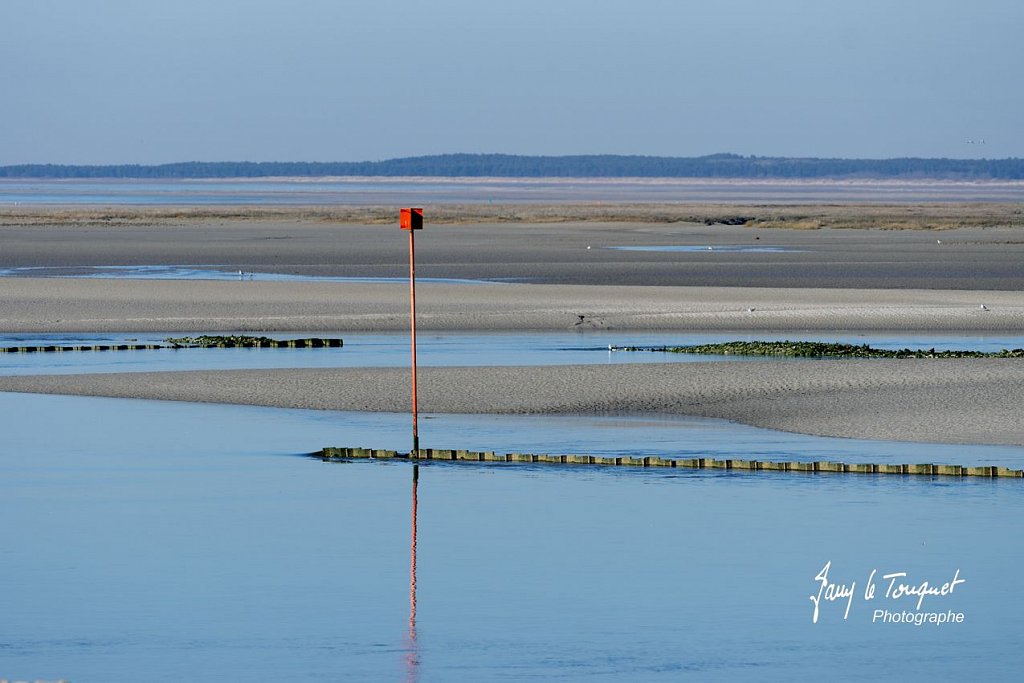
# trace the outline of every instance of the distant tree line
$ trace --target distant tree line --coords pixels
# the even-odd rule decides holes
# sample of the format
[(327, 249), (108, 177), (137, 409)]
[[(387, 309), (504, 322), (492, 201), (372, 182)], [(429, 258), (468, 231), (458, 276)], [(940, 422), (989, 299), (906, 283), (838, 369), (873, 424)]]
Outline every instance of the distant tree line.
[(529, 177), (663, 177), (686, 178), (773, 178), (782, 179), (837, 178), (1024, 179), (1024, 159), (963, 159), (929, 158), (863, 159), (765, 157), (720, 154), (698, 157), (671, 157), (604, 155), (554, 156), (524, 156), (497, 154), (447, 154), (361, 162), (189, 162), (154, 165), (73, 165), (33, 164), (0, 166), (0, 178), (105, 178), (150, 179), (350, 176)]

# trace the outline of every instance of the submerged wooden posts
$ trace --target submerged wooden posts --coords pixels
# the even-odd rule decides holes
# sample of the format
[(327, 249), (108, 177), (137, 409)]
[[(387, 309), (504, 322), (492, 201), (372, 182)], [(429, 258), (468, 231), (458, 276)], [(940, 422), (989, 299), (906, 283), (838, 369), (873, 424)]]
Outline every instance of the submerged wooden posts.
[(441, 449), (417, 449), (407, 454), (391, 450), (342, 447), (327, 447), (312, 455), (326, 460), (369, 459), (398, 459), (416, 462), (433, 461), (486, 463), (535, 463), (573, 465), (731, 470), (750, 472), (762, 471), (924, 476), (1009, 478), (1024, 478), (1024, 470), (995, 466), (968, 466), (924, 463), (906, 464), (847, 463), (828, 461), (770, 461), (737, 459), (687, 458), (669, 458), (658, 456), (625, 456), (559, 455), (512, 453), (499, 454), (492, 451), (480, 451)]
[(341, 348), (345, 345), (342, 338), (333, 338), (271, 339), (262, 337), (199, 337), (195, 338), (166, 339), (167, 344), (139, 343), (106, 345), (68, 345), (64, 346), (48, 345), (0, 347), (0, 353), (41, 353), (99, 351), (179, 350), (205, 348), (295, 348), (308, 349)]

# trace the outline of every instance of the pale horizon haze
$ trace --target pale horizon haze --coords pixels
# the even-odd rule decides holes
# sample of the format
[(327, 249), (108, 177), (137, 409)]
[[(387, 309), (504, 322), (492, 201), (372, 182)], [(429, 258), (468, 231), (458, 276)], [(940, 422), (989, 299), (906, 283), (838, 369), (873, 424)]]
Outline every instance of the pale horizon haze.
[(183, 161), (360, 161), (443, 153), (700, 155), (725, 152), (748, 155), (877, 158), (910, 157), (991, 158), (1024, 157), (1024, 90), (1019, 86), (1024, 58), (1024, 3), (1007, 0), (812, 1), (552, 0), (414, 2), (410, 0), (272, 2), (265, 0), (92, 0), (3, 0), (0, 11), (0, 164), (154, 164)]

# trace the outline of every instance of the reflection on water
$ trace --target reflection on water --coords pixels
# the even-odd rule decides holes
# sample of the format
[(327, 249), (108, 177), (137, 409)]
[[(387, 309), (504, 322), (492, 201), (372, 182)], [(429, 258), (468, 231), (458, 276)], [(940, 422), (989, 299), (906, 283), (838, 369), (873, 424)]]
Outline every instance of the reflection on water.
[(417, 551), (417, 513), (418, 509), (417, 494), (419, 475), (419, 464), (412, 464), (412, 503), (411, 526), (410, 573), (409, 598), (410, 603), (408, 645), (409, 650), (406, 656), (407, 670), (407, 681), (416, 681), (420, 655), (417, 641), (416, 622), (416, 612), (417, 584), (416, 573)]
[(621, 456), (655, 455), (685, 458), (702, 457), (789, 461), (825, 460), (852, 463), (943, 463), (970, 465), (991, 464), (1019, 468), (1024, 460), (1024, 446), (970, 446), (824, 437), (757, 428), (724, 420), (672, 415), (630, 416), (487, 415), (459, 415), (437, 414), (428, 417), (421, 428), (421, 443), (430, 447), (484, 451)]
[[(4, 436), (0, 457), (0, 581), (4, 587), (0, 639), (4, 677), (84, 681), (277, 680), (584, 680), (674, 681), (688, 674), (702, 680), (862, 679), (1014, 679), (1024, 625), (1024, 602), (1013, 588), (1024, 553), (1011, 524), (1024, 513), (1024, 491), (1018, 481), (637, 470), (426, 463), (419, 469), (430, 490), (429, 505), (418, 506), (419, 480), (414, 477), (410, 520), (410, 464), (393, 462), (326, 463), (295, 455), (322, 443), (407, 441), (409, 419), (181, 404), (27, 396), (0, 397)], [(871, 624), (871, 604), (857, 600), (847, 621), (833, 605), (812, 625), (809, 597), (824, 562), (831, 561), (835, 578), (863, 582), (873, 569), (941, 582), (959, 568), (964, 591), (924, 606), (966, 613), (965, 623), (945, 628)], [(454, 418), (421, 434), (425, 443), (485, 437), (508, 443), (552, 437), (594, 444), (673, 431), (673, 425), (652, 420), (515, 421), (478, 424)]]
[[(628, 456), (700, 457), (792, 461), (815, 461), (992, 465), (1020, 468), (1024, 458), (1024, 447), (935, 444), (822, 437), (757, 428), (719, 419), (672, 415), (633, 416), (629, 415), (502, 415), (420, 414), (420, 446), (481, 451)], [(228, 405), (5, 393), (0, 392), (0, 420), (6, 449), (34, 452), (43, 434), (48, 448), (88, 453), (91, 449), (105, 449), (113, 438), (107, 425), (117, 415), (121, 433), (115, 437), (147, 448), (149, 443), (172, 444), (202, 442), (203, 452), (234, 451), (236, 442), (247, 444), (244, 453), (311, 453), (325, 446), (360, 446), (408, 451), (409, 415), (405, 413), (377, 413), (295, 410)]]
[[(1016, 594), (998, 589), (1013, 582), (1024, 552), (1003, 530), (1024, 512), (1024, 493), (1017, 481), (694, 471), (625, 471), (615, 468), (426, 463), (433, 494), (426, 509), (418, 506), (419, 466), (413, 466), (410, 520), (407, 463), (324, 463), (295, 456), (331, 444), (407, 447), (408, 415), (325, 412), (0, 393), (0, 582), (5, 588), (0, 637), (4, 677), (118, 681), (247, 678), (294, 680), (491, 680), (526, 679), (668, 681), (689, 673), (703, 680), (833, 678), (838, 669), (853, 678), (1011, 678), (1024, 625), (1024, 605)], [(801, 436), (694, 418), (424, 415), (423, 445), (481, 450), (897, 462), (1021, 465), (1024, 449), (906, 444)], [(841, 577), (863, 580), (875, 569), (941, 581), (958, 568), (969, 583), (942, 606), (966, 613), (966, 624), (933, 629), (874, 625), (863, 602), (847, 621), (830, 611), (812, 627), (807, 606), (815, 575), (827, 560)], [(418, 545), (420, 515), (431, 542)], [(407, 341), (396, 335), (393, 342), (405, 357)]]

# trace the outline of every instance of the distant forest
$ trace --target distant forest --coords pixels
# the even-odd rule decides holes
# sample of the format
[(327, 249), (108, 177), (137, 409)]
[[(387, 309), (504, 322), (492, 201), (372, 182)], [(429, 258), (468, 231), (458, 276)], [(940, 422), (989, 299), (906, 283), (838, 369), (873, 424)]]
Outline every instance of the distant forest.
[(543, 177), (625, 177), (806, 179), (817, 178), (873, 178), (981, 180), (986, 179), (1024, 179), (1024, 159), (958, 159), (936, 158), (850, 159), (764, 157), (721, 154), (698, 157), (670, 157), (602, 155), (556, 156), (523, 156), (496, 154), (446, 154), (361, 162), (189, 162), (154, 165), (70, 165), (36, 164), (0, 166), (0, 178), (105, 178), (148, 179), (367, 176), (503, 177), (512, 178)]

